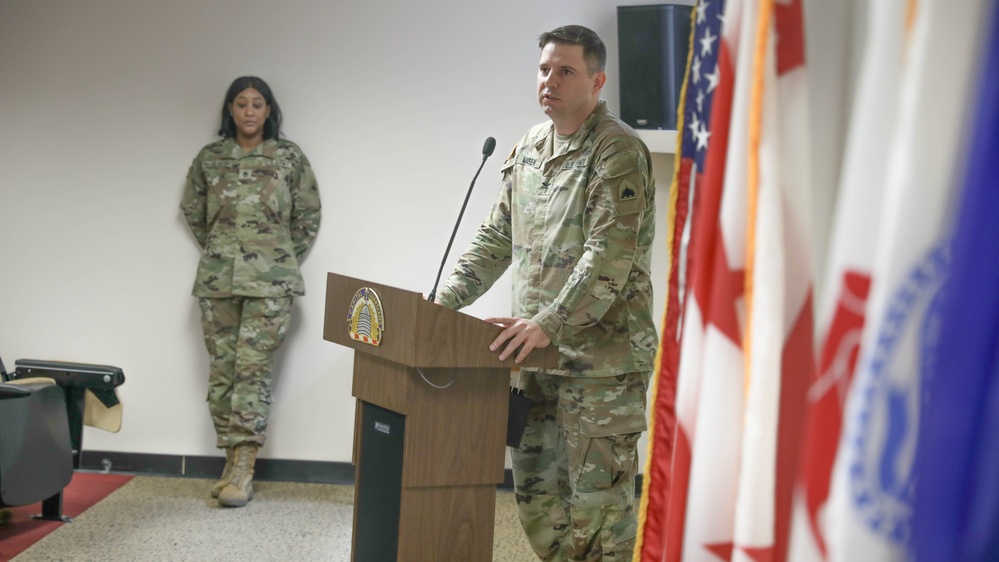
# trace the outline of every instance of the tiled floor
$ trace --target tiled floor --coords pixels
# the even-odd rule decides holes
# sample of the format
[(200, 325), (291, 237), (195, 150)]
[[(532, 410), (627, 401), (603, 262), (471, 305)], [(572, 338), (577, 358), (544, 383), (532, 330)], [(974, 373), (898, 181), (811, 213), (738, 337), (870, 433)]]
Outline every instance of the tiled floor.
[[(352, 486), (264, 482), (255, 483), (256, 497), (245, 508), (222, 509), (207, 495), (212, 482), (207, 480), (139, 476), (78, 517), (74, 523), (64, 525), (15, 558), (16, 562), (93, 560), (130, 561), (221, 561), (252, 560), (346, 561), (350, 559), (353, 490)], [(498, 491), (493, 560), (497, 562), (529, 562), (536, 559), (528, 546), (516, 517), (513, 493)]]

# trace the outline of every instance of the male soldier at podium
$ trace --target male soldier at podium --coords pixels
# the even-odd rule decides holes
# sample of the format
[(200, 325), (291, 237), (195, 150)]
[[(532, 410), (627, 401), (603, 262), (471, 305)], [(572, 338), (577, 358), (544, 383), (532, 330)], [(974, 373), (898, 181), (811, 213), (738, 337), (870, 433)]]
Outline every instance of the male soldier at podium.
[(611, 113), (598, 95), (605, 83), (606, 47), (597, 35), (585, 27), (571, 24), (541, 35), (537, 87), (538, 101), (550, 120), (531, 128), (516, 146), (502, 168), (502, 187), (497, 201), (437, 297), (440, 304), (456, 310), (475, 301), (512, 265), (513, 316), (486, 319), (506, 328), (490, 346), (502, 360), (523, 345), (515, 359), (519, 363), (534, 349), (554, 343), (560, 350), (560, 369), (552, 371), (521, 370), (517, 384), (535, 402), (519, 449), (511, 450), (519, 516), (533, 549), (542, 560), (631, 560), (637, 526), (634, 479), (638, 469), (637, 441), (646, 427), (646, 392), (658, 341), (653, 321), (649, 250), (654, 238), (654, 181), (649, 151), (633, 130)]

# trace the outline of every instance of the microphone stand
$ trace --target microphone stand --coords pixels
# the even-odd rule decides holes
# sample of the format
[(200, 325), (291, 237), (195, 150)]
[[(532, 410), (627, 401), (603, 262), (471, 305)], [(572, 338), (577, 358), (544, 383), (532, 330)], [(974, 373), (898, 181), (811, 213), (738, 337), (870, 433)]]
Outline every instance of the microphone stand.
[(459, 226), (476, 180), (483, 167), (485, 162), (492, 153), (495, 146), (495, 140), (490, 136), (486, 141), (483, 150), (483, 158), (472, 180), (465, 197), (455, 225), (449, 240), (435, 280), (433, 288), (426, 299), (430, 302), (434, 302), (440, 278)]

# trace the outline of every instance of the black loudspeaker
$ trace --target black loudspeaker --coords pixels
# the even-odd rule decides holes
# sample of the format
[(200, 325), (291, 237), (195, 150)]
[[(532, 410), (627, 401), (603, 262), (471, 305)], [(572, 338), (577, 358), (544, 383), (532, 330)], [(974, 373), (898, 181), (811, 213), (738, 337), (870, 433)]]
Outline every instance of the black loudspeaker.
[(688, 53), (692, 6), (672, 4), (637, 6), (618, 6), (617, 11), (619, 54), (621, 118), (634, 128), (649, 129), (676, 129), (677, 113)]

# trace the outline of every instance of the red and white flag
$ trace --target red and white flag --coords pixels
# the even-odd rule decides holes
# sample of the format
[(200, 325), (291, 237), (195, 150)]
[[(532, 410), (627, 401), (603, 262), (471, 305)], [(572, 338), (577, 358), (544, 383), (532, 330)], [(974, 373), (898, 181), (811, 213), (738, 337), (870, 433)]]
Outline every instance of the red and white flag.
[(865, 319), (886, 178), (890, 135), (894, 127), (904, 49), (907, 0), (883, 0), (868, 3), (866, 39), (847, 137), (832, 229), (823, 294), (819, 296), (817, 313), (820, 338), (820, 356), (817, 377), (809, 382), (806, 405), (808, 409), (799, 485), (796, 490), (790, 560), (806, 562), (824, 560), (826, 556), (826, 531), (824, 522), (833, 464), (839, 443), (843, 409), (859, 351), (861, 334)]
[(802, 0), (762, 0), (744, 15), (744, 34), (753, 38), (753, 48), (742, 52), (750, 62), (753, 81), (750, 91), (747, 186), (747, 327), (744, 342), (746, 370), (746, 403), (735, 527), (735, 549), (731, 559), (741, 561), (786, 561), (790, 530), (791, 493), (797, 472), (803, 423), (805, 386), (814, 373), (811, 232), (811, 196), (807, 76), (805, 62)]

